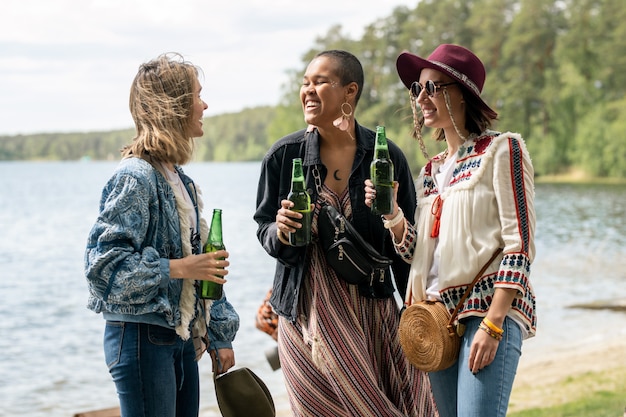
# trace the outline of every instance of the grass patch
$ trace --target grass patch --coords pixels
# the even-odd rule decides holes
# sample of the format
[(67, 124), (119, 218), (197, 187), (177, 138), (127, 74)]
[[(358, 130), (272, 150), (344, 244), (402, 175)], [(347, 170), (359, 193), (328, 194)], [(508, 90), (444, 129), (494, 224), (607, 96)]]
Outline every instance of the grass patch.
[(577, 400), (560, 405), (538, 409), (535, 408), (507, 414), (508, 417), (622, 417), (624, 412), (624, 407), (626, 403), (626, 399), (623, 392), (617, 392), (599, 391)]
[(615, 368), (600, 372), (588, 372), (573, 376), (568, 376), (555, 383), (542, 386), (539, 380), (536, 385), (524, 387), (517, 394), (517, 398), (530, 397), (540, 400), (545, 406), (538, 407), (532, 406), (528, 408), (512, 407), (516, 410), (508, 412), (507, 417), (621, 417), (625, 415), (626, 399), (626, 368)]

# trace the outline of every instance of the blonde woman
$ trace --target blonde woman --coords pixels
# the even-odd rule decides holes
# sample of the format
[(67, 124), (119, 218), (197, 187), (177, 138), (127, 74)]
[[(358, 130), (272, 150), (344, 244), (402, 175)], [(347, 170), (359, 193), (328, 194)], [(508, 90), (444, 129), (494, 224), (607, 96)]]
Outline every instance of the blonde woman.
[(196, 281), (207, 280), (223, 284), (228, 273), (228, 251), (201, 254), (201, 248), (207, 237), (207, 222), (201, 217), (203, 206), (200, 190), (180, 167), (191, 159), (194, 139), (203, 135), (202, 116), (207, 106), (200, 96), (199, 70), (177, 54), (167, 54), (141, 65), (131, 87), (130, 108), (136, 127), (136, 137), (122, 152), (122, 160), (103, 189), (98, 217), (88, 237), (85, 259), (85, 269), (90, 295), (88, 307), (105, 318), (104, 349), (106, 362), (117, 389), (122, 416), (143, 417), (197, 417), (199, 406), (199, 382), (197, 361), (208, 347), (220, 373), (234, 366), (235, 361), (231, 343), (239, 326), (239, 317), (225, 297), (212, 303), (196, 296)]

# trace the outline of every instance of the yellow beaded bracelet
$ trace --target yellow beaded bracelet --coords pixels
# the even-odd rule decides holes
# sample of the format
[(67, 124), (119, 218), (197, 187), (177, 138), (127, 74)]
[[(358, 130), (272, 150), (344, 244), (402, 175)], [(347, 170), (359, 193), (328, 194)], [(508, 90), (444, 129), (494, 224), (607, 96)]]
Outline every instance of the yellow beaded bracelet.
[(492, 330), (492, 331), (501, 335), (505, 332), (504, 331), (503, 329), (496, 326), (486, 317), (485, 318), (484, 316), (483, 321), (488, 328)]
[(478, 328), (484, 331), (491, 337), (498, 341), (501, 341), (503, 336), (501, 334), (494, 332), (488, 327), (483, 323), (481, 323)]

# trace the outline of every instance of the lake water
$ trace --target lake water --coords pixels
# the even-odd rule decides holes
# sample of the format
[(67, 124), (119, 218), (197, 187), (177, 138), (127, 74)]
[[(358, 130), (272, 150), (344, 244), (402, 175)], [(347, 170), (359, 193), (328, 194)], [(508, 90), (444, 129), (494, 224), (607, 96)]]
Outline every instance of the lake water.
[[(103, 319), (85, 308), (87, 291), (83, 270), (83, 256), (87, 233), (95, 220), (101, 189), (117, 163), (111, 162), (0, 162), (0, 376), (0, 416), (69, 417), (76, 412), (116, 406), (115, 389), (104, 363), (102, 348)], [(538, 225), (536, 237), (537, 255), (532, 272), (532, 280), (538, 297), (539, 323), (538, 336), (525, 342), (524, 356), (541, 355), (544, 349), (556, 351), (626, 336), (625, 314), (606, 311), (592, 311), (568, 308), (571, 304), (626, 297), (626, 186), (541, 185), (537, 186), (536, 206)], [(263, 353), (274, 345), (273, 340), (253, 327), (255, 312), (272, 282), (273, 261), (262, 249), (255, 236), (256, 225), (253, 220), (259, 162), (246, 163), (192, 163), (184, 169), (203, 190), (207, 217), (215, 206), (223, 209), (224, 239), (231, 256), (229, 280), (226, 289), (229, 299), (241, 315), (241, 327), (234, 344), (238, 366), (250, 366), (266, 381), (276, 400), (278, 409), (287, 410), (281, 371), (272, 372)], [(218, 416), (212, 383), (210, 358), (206, 357), (200, 361), (203, 416)]]

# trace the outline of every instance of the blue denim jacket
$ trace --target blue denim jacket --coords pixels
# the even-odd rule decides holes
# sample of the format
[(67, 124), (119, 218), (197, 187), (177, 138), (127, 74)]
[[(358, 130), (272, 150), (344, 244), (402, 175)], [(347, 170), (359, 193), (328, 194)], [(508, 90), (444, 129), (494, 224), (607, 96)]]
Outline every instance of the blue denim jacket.
[[(258, 225), (257, 237), (268, 254), (277, 259), (272, 293), (270, 303), (276, 312), (292, 321), (296, 320), (297, 304), (303, 276), (308, 268), (308, 260), (306, 256), (306, 248), (286, 246), (278, 240), (275, 219), (281, 200), (286, 199), (291, 187), (291, 176), (292, 158), (302, 157), (308, 191), (313, 202), (317, 200), (317, 193), (312, 172), (314, 165), (319, 168), (322, 183), (328, 173), (319, 156), (319, 135), (316, 129), (309, 133), (303, 130), (291, 134), (277, 141), (267, 153), (262, 161), (261, 172), (257, 193), (257, 207), (254, 218)], [(352, 209), (351, 223), (368, 242), (381, 253), (393, 259), (392, 269), (396, 287), (403, 296), (406, 289), (410, 265), (403, 261), (395, 252), (390, 234), (383, 226), (380, 216), (371, 214), (371, 210), (365, 205), (364, 182), (370, 175), (370, 164), (374, 156), (375, 132), (357, 124), (356, 129), (357, 148), (348, 185)], [(412, 175), (406, 158), (398, 146), (388, 140), (388, 146), (391, 158), (394, 163), (394, 179), (399, 182), (398, 203), (407, 218), (412, 224), (416, 207), (416, 195)], [(394, 285), (388, 270), (383, 284), (373, 288), (360, 288), (361, 294), (376, 298), (385, 298), (393, 296)]]
[[(85, 258), (85, 269), (90, 295), (87, 307), (97, 313), (102, 312), (105, 319), (109, 320), (135, 322), (154, 324), (174, 329), (181, 320), (179, 305), (183, 279), (170, 279), (169, 260), (183, 257), (179, 219), (173, 191), (162, 174), (148, 162), (139, 158), (128, 158), (121, 161), (112, 176), (104, 187), (101, 198), (98, 217), (88, 236)], [(208, 331), (212, 349), (230, 348), (239, 326), (239, 317), (231, 304), (224, 298), (213, 303)], [(196, 207), (197, 197), (193, 181), (185, 175), (180, 166), (176, 168)]]

